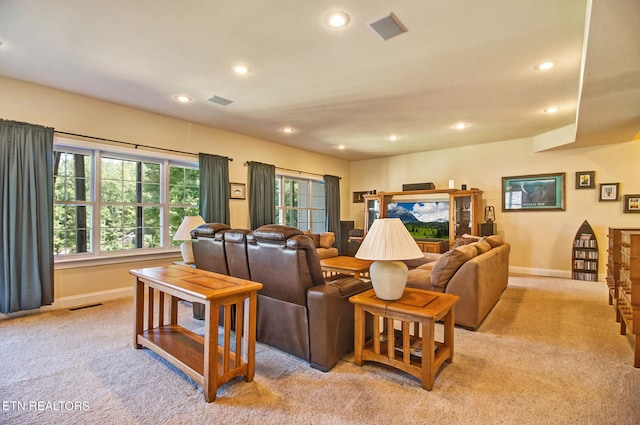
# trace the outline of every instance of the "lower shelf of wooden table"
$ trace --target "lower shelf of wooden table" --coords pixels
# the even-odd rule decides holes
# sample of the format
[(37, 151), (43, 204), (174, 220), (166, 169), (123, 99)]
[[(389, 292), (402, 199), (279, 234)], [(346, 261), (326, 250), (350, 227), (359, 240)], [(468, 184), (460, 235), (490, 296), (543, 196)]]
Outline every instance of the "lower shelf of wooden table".
[[(137, 335), (137, 343), (153, 351), (180, 369), (200, 385), (204, 385), (204, 337), (178, 325), (167, 325), (144, 331), (142, 335)], [(217, 345), (217, 334), (216, 341), (218, 360), (216, 378), (219, 386), (236, 376), (247, 376), (247, 364), (243, 361), (240, 366), (225, 373), (224, 369), (223, 348)], [(230, 360), (236, 364), (236, 353), (230, 351)]]
[[(422, 365), (423, 357), (411, 354), (409, 363), (405, 363), (402, 351), (394, 350), (394, 358), (388, 358), (388, 346), (386, 342), (380, 342), (380, 354), (376, 354), (374, 350), (374, 344), (373, 340), (368, 340), (365, 344), (362, 354), (363, 361), (373, 361), (391, 366), (408, 373), (422, 381), (423, 373)], [(434, 374), (438, 370), (447, 359), (451, 358), (451, 351), (450, 347), (446, 347), (443, 343), (436, 341), (434, 343), (437, 348), (435, 349), (433, 366)]]

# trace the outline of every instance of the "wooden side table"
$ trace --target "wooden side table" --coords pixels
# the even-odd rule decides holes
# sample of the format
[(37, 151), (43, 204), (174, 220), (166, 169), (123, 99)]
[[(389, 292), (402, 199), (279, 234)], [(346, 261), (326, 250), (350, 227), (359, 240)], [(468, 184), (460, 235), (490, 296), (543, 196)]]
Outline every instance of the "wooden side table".
[[(454, 306), (460, 296), (410, 288), (406, 288), (402, 297), (395, 301), (388, 301), (377, 298), (373, 289), (352, 296), (349, 300), (354, 304), (355, 318), (355, 335), (354, 348), (355, 364), (361, 366), (364, 361), (374, 361), (388, 365), (408, 373), (421, 380), (423, 389), (432, 390), (435, 375), (444, 362), (452, 363), (454, 352)], [(373, 317), (373, 340), (365, 341), (366, 312)], [(435, 341), (434, 324), (440, 320), (444, 320), (444, 341)], [(394, 321), (400, 321), (400, 331), (394, 330)], [(380, 318), (384, 320), (384, 333), (380, 331)], [(418, 335), (422, 327), (422, 338)], [(412, 324), (413, 335), (409, 332)]]
[(348, 256), (337, 256), (335, 257), (331, 257), (320, 260), (321, 268), (325, 275), (325, 277), (330, 277), (336, 274), (350, 274), (357, 278), (367, 276), (370, 266), (373, 262), (368, 260), (364, 260)]
[[(215, 401), (217, 388), (234, 377), (243, 376), (247, 383), (253, 380), (255, 368), (256, 312), (257, 292), (263, 284), (179, 265), (157, 267), (131, 270), (131, 274), (135, 276), (135, 317), (134, 346), (138, 349), (145, 347), (155, 352), (180, 369), (203, 387), (205, 401)], [(205, 331), (203, 337), (188, 330), (178, 324), (178, 299), (205, 304)], [(236, 334), (234, 351), (231, 346), (231, 318), (232, 306), (236, 307), (236, 323), (244, 323), (243, 333)], [(224, 310), (224, 329), (223, 344), (218, 346), (218, 312), (221, 306)], [(243, 356), (243, 340), (245, 349), (246, 362)]]

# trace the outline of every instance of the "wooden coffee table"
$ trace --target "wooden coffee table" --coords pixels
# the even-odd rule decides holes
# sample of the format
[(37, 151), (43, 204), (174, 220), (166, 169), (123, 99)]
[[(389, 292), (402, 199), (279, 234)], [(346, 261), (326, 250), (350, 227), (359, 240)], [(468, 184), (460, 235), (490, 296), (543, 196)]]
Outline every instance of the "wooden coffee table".
[[(377, 298), (373, 289), (361, 293), (348, 298), (355, 305), (355, 335), (354, 348), (355, 364), (361, 366), (365, 360), (374, 361), (388, 365), (408, 373), (422, 381), (422, 388), (432, 390), (436, 373), (445, 361), (451, 363), (453, 359), (454, 349), (454, 306), (460, 296), (411, 288), (406, 288), (402, 297), (395, 301), (388, 301)], [(366, 313), (373, 316), (373, 339), (365, 341)], [(434, 324), (440, 320), (444, 320), (444, 341), (435, 341)], [(395, 321), (400, 322), (401, 330), (395, 330), (393, 326)], [(381, 317), (384, 322), (384, 332), (381, 333), (380, 327)], [(412, 323), (413, 333), (409, 332)], [(419, 337), (421, 328), (423, 337)]]
[(369, 268), (373, 261), (364, 260), (348, 256), (337, 256), (320, 260), (321, 267), (326, 277), (328, 277), (334, 274), (348, 274), (352, 275), (356, 278), (362, 277), (364, 275), (368, 274)]
[[(132, 270), (129, 272), (136, 277), (134, 295), (135, 313), (134, 348), (149, 348), (180, 369), (203, 387), (205, 401), (215, 401), (217, 388), (234, 377), (243, 376), (247, 383), (253, 380), (255, 368), (256, 317), (257, 292), (263, 284), (180, 265), (172, 265)], [(205, 304), (205, 326), (204, 337), (192, 332), (178, 324), (178, 303), (179, 299)], [(218, 314), (220, 306), (224, 308), (224, 331), (223, 344), (218, 346)], [(236, 327), (235, 350), (231, 345), (231, 322), (232, 306), (235, 306), (235, 323), (245, 325)], [(243, 340), (245, 348), (246, 362), (243, 356)]]

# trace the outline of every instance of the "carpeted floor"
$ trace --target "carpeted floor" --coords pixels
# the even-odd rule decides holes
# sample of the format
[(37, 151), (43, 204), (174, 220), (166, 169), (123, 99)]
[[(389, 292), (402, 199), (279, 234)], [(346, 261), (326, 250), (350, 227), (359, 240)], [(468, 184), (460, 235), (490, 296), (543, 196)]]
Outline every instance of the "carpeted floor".
[[(453, 363), (445, 366), (438, 375), (432, 392), (424, 391), (415, 378), (373, 362), (358, 368), (350, 355), (328, 374), (317, 371), (301, 360), (259, 343), (257, 347), (255, 381), (246, 384), (240, 377), (220, 388), (216, 402), (205, 404), (201, 390), (191, 380), (150, 351), (133, 349), (133, 299), (124, 299), (77, 311), (62, 310), (0, 321), (0, 424), (13, 424), (390, 424), (640, 424), (640, 369), (632, 368), (633, 345), (630, 337), (620, 336), (612, 307), (608, 305), (606, 285), (561, 279), (512, 276), (506, 292), (477, 332), (455, 328), (456, 355)], [(183, 304), (181, 318), (190, 321), (189, 307)], [(199, 321), (188, 324), (197, 328)]]

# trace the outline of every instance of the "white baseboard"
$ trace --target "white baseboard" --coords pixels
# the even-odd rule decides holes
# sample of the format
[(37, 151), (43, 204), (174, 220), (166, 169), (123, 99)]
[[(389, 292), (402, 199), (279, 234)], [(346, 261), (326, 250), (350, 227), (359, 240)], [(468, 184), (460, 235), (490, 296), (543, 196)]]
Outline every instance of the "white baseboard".
[[(519, 267), (509, 266), (509, 272), (515, 274), (521, 274), (539, 276), (552, 277), (561, 278), (572, 279), (572, 275), (571, 271), (567, 270), (543, 269), (537, 268), (533, 268)], [(606, 274), (599, 273), (598, 277), (598, 281), (602, 282), (606, 282)]]
[(539, 276), (555, 277), (560, 278), (564, 278), (571, 279), (571, 272), (566, 270), (545, 269), (537, 268), (533, 268), (521, 267), (509, 266), (509, 272), (515, 274), (521, 274)]
[(75, 308), (97, 304), (111, 300), (133, 296), (133, 287), (127, 287), (116, 289), (84, 294), (59, 298), (55, 299), (53, 304), (49, 306), (44, 306), (37, 309), (29, 310), (25, 310), (8, 314), (0, 314), (0, 320), (5, 319), (41, 313), (61, 309)]
[(56, 299), (53, 304), (52, 309), (56, 309), (75, 308), (99, 303), (126, 297), (133, 296), (133, 287), (123, 288), (84, 294)]

